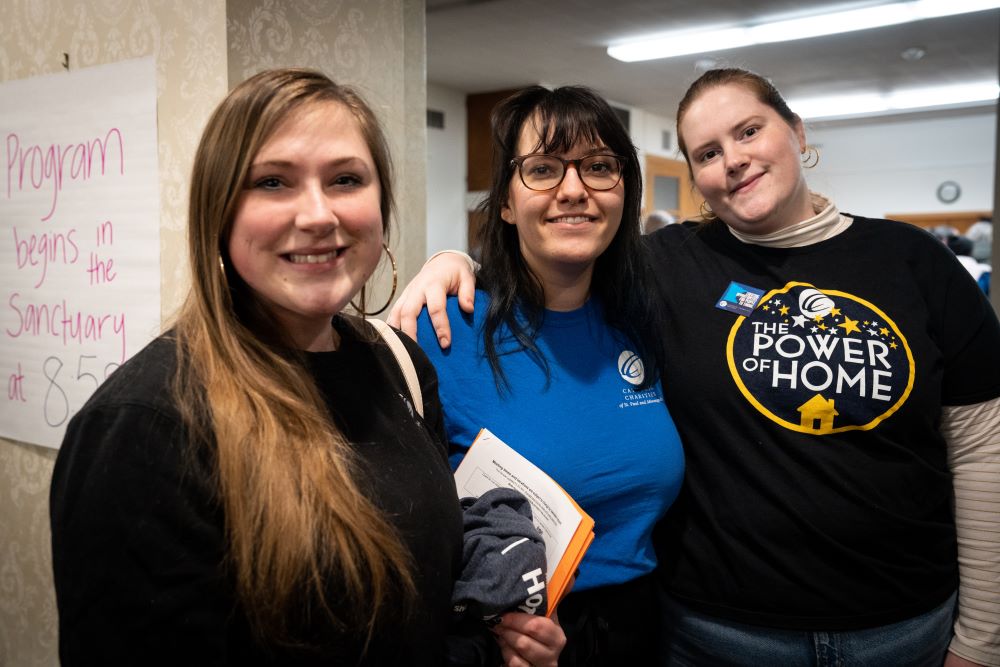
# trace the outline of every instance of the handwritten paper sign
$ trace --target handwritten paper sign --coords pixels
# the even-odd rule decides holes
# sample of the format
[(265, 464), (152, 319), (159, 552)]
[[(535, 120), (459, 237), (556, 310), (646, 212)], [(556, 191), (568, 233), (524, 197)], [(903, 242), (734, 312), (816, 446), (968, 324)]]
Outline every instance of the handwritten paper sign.
[(156, 119), (156, 72), (153, 58), (143, 59), (0, 84), (0, 339), (0, 380), (5, 381), (6, 393), (0, 393), (0, 436), (58, 448), (67, 423), (104, 379), (157, 333), (160, 325), (159, 212)]

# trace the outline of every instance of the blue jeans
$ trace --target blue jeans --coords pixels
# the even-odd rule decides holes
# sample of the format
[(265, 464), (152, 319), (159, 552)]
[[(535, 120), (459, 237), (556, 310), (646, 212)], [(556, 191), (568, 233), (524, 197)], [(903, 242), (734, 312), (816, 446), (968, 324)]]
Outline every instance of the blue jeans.
[(861, 630), (828, 632), (792, 631), (767, 628), (732, 622), (695, 612), (662, 595), (664, 626), (661, 666), (666, 667), (792, 667), (941, 667), (951, 638), (957, 594), (952, 594), (944, 604), (919, 616), (893, 624)]

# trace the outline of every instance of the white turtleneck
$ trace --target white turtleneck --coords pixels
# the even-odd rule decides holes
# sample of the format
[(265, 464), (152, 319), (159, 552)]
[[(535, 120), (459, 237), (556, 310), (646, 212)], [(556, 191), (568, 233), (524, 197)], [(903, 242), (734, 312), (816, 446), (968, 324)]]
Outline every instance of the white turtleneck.
[(854, 222), (851, 217), (841, 214), (834, 204), (822, 195), (810, 192), (811, 200), (815, 216), (771, 233), (762, 235), (752, 235), (737, 231), (727, 225), (728, 229), (736, 238), (745, 243), (770, 247), (783, 248), (807, 246), (833, 237), (847, 229)]

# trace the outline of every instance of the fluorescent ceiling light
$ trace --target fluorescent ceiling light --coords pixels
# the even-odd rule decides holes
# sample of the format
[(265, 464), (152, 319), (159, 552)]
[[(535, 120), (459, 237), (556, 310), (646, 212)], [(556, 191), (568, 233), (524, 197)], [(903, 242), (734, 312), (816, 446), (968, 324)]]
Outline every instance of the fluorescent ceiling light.
[(975, 104), (997, 100), (1000, 95), (1000, 85), (994, 82), (977, 83), (943, 86), (895, 91), (886, 93), (870, 93), (819, 98), (813, 98), (788, 101), (789, 107), (801, 117), (805, 119), (816, 119), (868, 115), (910, 110)]
[(606, 52), (612, 57), (625, 62), (631, 62), (726, 50), (759, 44), (773, 43), (888, 26), (926, 19), (988, 10), (1000, 7), (1000, 0), (916, 0), (907, 2), (899, 2), (856, 9), (749, 25), (731, 26), (713, 30), (700, 30), (665, 33), (655, 37), (643, 38), (609, 46)]

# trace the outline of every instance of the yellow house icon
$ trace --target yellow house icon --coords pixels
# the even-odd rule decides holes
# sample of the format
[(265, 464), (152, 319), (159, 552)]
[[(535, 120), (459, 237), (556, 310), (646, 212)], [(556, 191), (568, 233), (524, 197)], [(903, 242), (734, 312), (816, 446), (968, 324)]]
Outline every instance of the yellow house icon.
[(821, 433), (832, 433), (834, 417), (839, 415), (835, 408), (833, 399), (825, 399), (821, 394), (817, 394), (798, 408), (801, 415), (800, 426)]

